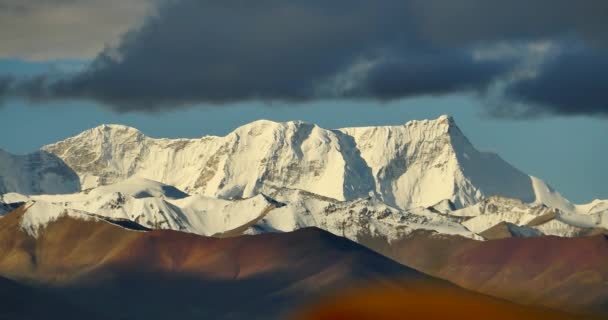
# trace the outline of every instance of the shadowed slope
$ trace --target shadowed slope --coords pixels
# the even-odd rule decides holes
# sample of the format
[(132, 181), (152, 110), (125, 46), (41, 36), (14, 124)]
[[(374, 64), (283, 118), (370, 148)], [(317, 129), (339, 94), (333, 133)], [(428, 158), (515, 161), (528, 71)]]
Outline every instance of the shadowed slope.
[(308, 229), (286, 234), (272, 234), (224, 239), (208, 238), (172, 231), (140, 231), (128, 230), (102, 220), (92, 219), (88, 221), (65, 217), (52, 222), (34, 238), (21, 230), (20, 219), (26, 209), (22, 207), (0, 220), (0, 274), (24, 281), (49, 286), (61, 296), (88, 310), (109, 312), (118, 318), (141, 319), (158, 319), (172, 317), (180, 319), (221, 318), (275, 318), (319, 294), (373, 280), (386, 282), (393, 277), (447, 285), (383, 257), (348, 240), (334, 236), (319, 229)]
[(152, 231), (148, 232), (128, 230), (102, 220), (85, 220), (63, 217), (51, 223), (35, 238), (23, 232), (19, 227), (20, 216), (25, 211), (24, 206), (0, 221), (0, 249), (4, 254), (0, 259), (0, 265), (4, 271), (12, 271), (17, 276), (30, 277), (52, 283), (63, 283), (78, 282), (78, 276), (102, 275), (117, 269), (144, 272), (183, 272), (200, 276), (225, 279), (234, 279), (283, 270), (297, 271), (314, 269), (323, 270), (333, 269), (359, 275), (394, 274), (406, 275), (418, 278), (423, 275), (393, 262), (352, 242), (316, 228), (311, 228), (283, 234), (268, 234), (221, 239), (203, 237), (191, 234), (172, 231)]
[(92, 320), (97, 319), (106, 319), (106, 317), (102, 317), (86, 311), (46, 292), (16, 282), (5, 278), (0, 277), (0, 319), (6, 320), (11, 319), (27, 320), (44, 319), (50, 318), (67, 320), (74, 319), (88, 319)]
[(11, 192), (16, 192), (24, 194), (57, 194), (70, 193), (80, 191), (80, 183), (78, 175), (61, 159), (54, 154), (44, 151), (39, 151), (26, 155), (12, 155), (1, 149), (0, 150), (0, 194)]
[[(524, 314), (545, 315), (545, 311), (520, 307), (461, 289), (398, 264), (351, 241), (314, 228), (304, 229), (291, 233), (258, 235), (219, 239), (172, 231), (149, 231), (126, 229), (114, 223), (92, 217), (85, 220), (64, 216), (50, 223), (34, 237), (23, 231), (20, 222), (28, 207), (23, 206), (0, 220), (0, 274), (36, 285), (43, 285), (58, 296), (81, 308), (102, 314), (111, 314), (114, 319), (265, 319), (282, 318), (320, 298), (326, 299), (339, 292), (369, 285), (394, 288), (410, 299), (409, 305), (420, 312), (430, 305), (451, 305), (454, 296), (468, 306), (492, 301), (482, 315), (495, 316), (503, 314), (523, 315), (516, 310), (525, 310)], [(373, 304), (367, 305), (372, 309), (382, 305)], [(457, 315), (463, 315), (464, 309), (460, 308)], [(378, 301), (373, 294), (370, 301)]]
[(450, 281), (469, 289), (526, 304), (537, 304), (575, 312), (608, 314), (608, 238), (604, 235), (576, 238), (541, 237), (535, 238), (515, 238), (486, 241), (476, 241), (456, 236), (441, 235), (418, 230), (407, 238), (393, 243), (389, 246), (381, 246), (379, 242), (369, 242), (369, 246), (386, 255), (424, 272)]

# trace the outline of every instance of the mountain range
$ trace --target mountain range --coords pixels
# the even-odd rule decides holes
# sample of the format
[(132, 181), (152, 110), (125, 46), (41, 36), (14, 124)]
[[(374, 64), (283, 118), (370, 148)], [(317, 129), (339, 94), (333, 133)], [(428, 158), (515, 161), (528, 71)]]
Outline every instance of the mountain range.
[[(167, 303), (181, 305), (181, 318), (282, 317), (294, 307), (319, 297), (321, 292), (344, 289), (348, 284), (371, 278), (389, 283), (392, 276), (404, 279), (406, 287), (414, 282), (473, 295), (475, 301), (486, 299), (438, 279), (444, 279), (467, 289), (521, 303), (586, 314), (608, 314), (608, 265), (600, 258), (608, 254), (608, 200), (596, 200), (588, 204), (573, 204), (539, 178), (529, 176), (502, 160), (497, 154), (477, 151), (448, 115), (433, 120), (411, 121), (399, 126), (329, 129), (302, 122), (279, 123), (263, 120), (244, 125), (224, 137), (209, 136), (198, 139), (152, 139), (134, 128), (118, 125), (103, 125), (48, 146), (30, 155), (16, 156), (0, 150), (0, 217), (0, 276), (56, 291), (69, 304), (101, 317), (108, 316), (97, 304), (107, 306), (114, 316), (151, 319), (170, 315)], [(183, 291), (188, 298), (184, 302), (147, 292), (152, 281), (171, 290)], [(107, 295), (123, 295), (123, 291), (136, 296), (134, 305), (152, 305), (146, 310), (130, 309), (121, 302), (105, 300)], [(194, 292), (211, 290), (197, 298), (209, 300), (202, 310)], [(272, 310), (258, 307), (279, 302)], [(229, 296), (237, 289), (241, 296)], [(83, 294), (96, 297), (84, 300)]]
[[(177, 230), (209, 236), (238, 231), (242, 233), (284, 232), (314, 226), (354, 240), (363, 233), (384, 236), (389, 240), (397, 239), (414, 230), (424, 229), (476, 239), (510, 236), (522, 237), (544, 235), (573, 236), (597, 233), (608, 228), (608, 201), (597, 200), (589, 204), (577, 205), (571, 203), (541, 180), (524, 174), (494, 154), (476, 151), (449, 115), (433, 120), (411, 121), (401, 126), (356, 128), (329, 130), (303, 122), (278, 123), (262, 120), (241, 127), (224, 137), (209, 136), (198, 139), (153, 139), (132, 128), (116, 125), (103, 125), (57, 143), (43, 147), (39, 152), (24, 157), (0, 153), (0, 200), (1, 206), (30, 201), (44, 201), (79, 211), (132, 220), (147, 227)], [(502, 226), (503, 232), (492, 232), (491, 228)]]
[(240, 127), (224, 137), (208, 136), (197, 139), (152, 139), (134, 128), (118, 125), (102, 125), (60, 142), (45, 146), (38, 152), (25, 156), (12, 156), (4, 152), (0, 153), (1, 191), (29, 194), (48, 194), (73, 192), (115, 183), (134, 176), (161, 182), (174, 186), (188, 193), (226, 199), (251, 197), (263, 192), (269, 187), (284, 187), (303, 190), (339, 200), (349, 200), (373, 194), (390, 206), (405, 209), (422, 206), (427, 207), (448, 199), (458, 208), (469, 206), (488, 196), (497, 195), (570, 211), (576, 208), (539, 179), (528, 176), (507, 163), (494, 153), (480, 152), (475, 149), (450, 117), (442, 116), (434, 120), (413, 121), (397, 126), (350, 128), (330, 130), (304, 122), (279, 123), (261, 120)]

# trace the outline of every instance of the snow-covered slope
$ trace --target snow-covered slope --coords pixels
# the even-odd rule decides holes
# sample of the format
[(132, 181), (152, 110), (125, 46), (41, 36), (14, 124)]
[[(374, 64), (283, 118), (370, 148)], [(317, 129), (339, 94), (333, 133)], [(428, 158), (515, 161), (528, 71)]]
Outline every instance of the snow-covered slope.
[(528, 203), (536, 200), (530, 177), (511, 166), (495, 154), (478, 152), (471, 144), (456, 125), (451, 117), (442, 116), (435, 120), (411, 121), (402, 126), (357, 128), (343, 129), (342, 131), (353, 137), (356, 145), (362, 156), (371, 169), (378, 192), (383, 195), (386, 202), (404, 208), (433, 205), (448, 198), (458, 207), (464, 207), (475, 203), (485, 196), (499, 195), (520, 199)]
[[(465, 218), (462, 224), (475, 233), (482, 234), (498, 225), (507, 223), (526, 228), (533, 228), (543, 235), (550, 235), (566, 237), (585, 235), (595, 229), (608, 230), (608, 212), (594, 212), (585, 214), (569, 212), (565, 212), (559, 209), (548, 207), (544, 205), (535, 205), (525, 204), (519, 200), (497, 197), (491, 197), (481, 201), (473, 206), (450, 212), (448, 215)], [(529, 234), (534, 237), (534, 232)]]
[(75, 217), (98, 216), (121, 220), (128, 220), (152, 229), (167, 229), (187, 232), (210, 236), (232, 230), (253, 221), (281, 204), (262, 195), (240, 200), (225, 200), (200, 196), (190, 196), (173, 187), (147, 179), (131, 178), (124, 181), (79, 193), (60, 195), (24, 195), (13, 193), (2, 195), (0, 203), (35, 203), (34, 210), (28, 210), (32, 228), (26, 222), (26, 228), (34, 235), (36, 229), (64, 214)]
[(204, 196), (193, 196), (171, 202), (179, 207), (187, 218), (190, 226), (194, 233), (205, 235), (218, 235), (228, 232), (255, 222), (263, 217), (272, 210), (283, 205), (263, 195), (258, 195), (251, 198), (235, 200), (226, 200), (206, 197)]
[(535, 204), (542, 204), (552, 208), (556, 208), (561, 210), (565, 212), (578, 212), (577, 207), (564, 198), (564, 197), (540, 179), (535, 177), (531, 177), (534, 190), (536, 195)]
[[(60, 157), (79, 174), (84, 188), (113, 183), (134, 175), (173, 185), (189, 193), (223, 198), (248, 197), (256, 195), (263, 183), (271, 182), (280, 185), (312, 190), (322, 194), (338, 198), (352, 195), (366, 185), (360, 181), (348, 181), (356, 191), (346, 191), (344, 170), (348, 167), (341, 151), (339, 137), (331, 131), (313, 125), (300, 122), (278, 123), (262, 120), (241, 127), (225, 137), (207, 137), (189, 140), (184, 139), (174, 140), (148, 138), (135, 129), (122, 126), (106, 125), (89, 130), (78, 136), (44, 148)], [(358, 173), (346, 175), (349, 179)]]
[(93, 216), (86, 212), (69, 208), (65, 208), (59, 205), (41, 201), (29, 201), (24, 204), (25, 208), (25, 212), (21, 220), (21, 228), (29, 234), (35, 237), (39, 234), (40, 230), (42, 229), (51, 222), (56, 220), (64, 216), (68, 216), (85, 220), (97, 219)]
[(480, 152), (475, 149), (450, 117), (442, 116), (434, 120), (411, 121), (397, 126), (351, 128), (328, 130), (309, 123), (297, 122), (280, 123), (262, 120), (242, 126), (224, 137), (209, 136), (198, 139), (152, 139), (133, 128), (117, 125), (105, 125), (88, 130), (79, 135), (42, 148), (62, 159), (79, 175), (83, 189), (114, 183), (135, 176), (163, 182), (192, 194), (228, 199), (254, 197), (267, 185), (303, 190), (340, 200), (352, 200), (374, 194), (388, 205), (402, 209), (431, 206), (447, 199), (460, 208), (472, 205), (487, 196), (496, 195), (519, 199), (528, 203), (542, 203), (565, 210), (571, 210), (575, 207), (540, 180), (526, 175), (510, 165), (495, 154)]
[(480, 238), (450, 217), (429, 213), (417, 214), (389, 206), (373, 196), (347, 201), (339, 201), (300, 190), (281, 188), (272, 193), (272, 197), (285, 205), (271, 211), (250, 229), (249, 233), (281, 231), (291, 231), (301, 228), (314, 226), (355, 241), (364, 236), (376, 236), (385, 238), (390, 241), (403, 237), (415, 230), (431, 230), (444, 234), (460, 235), (471, 238)]
[(169, 198), (166, 193), (158, 192), (169, 188), (153, 188), (164, 185), (149, 180), (133, 178), (113, 185), (99, 187), (86, 192), (64, 195), (37, 195), (29, 196), (13, 193), (3, 195), (2, 200), (9, 203), (20, 202), (35, 203), (38, 210), (34, 210), (30, 219), (33, 223), (26, 223), (26, 228), (35, 235), (38, 228), (64, 214), (76, 217), (98, 216), (118, 220), (128, 220), (152, 229), (168, 229), (193, 233), (209, 236), (225, 236), (269, 232), (286, 232), (308, 227), (317, 227), (354, 240), (365, 235), (378, 236), (390, 241), (404, 236), (415, 230), (422, 229), (474, 238), (479, 238), (449, 216), (427, 212), (416, 214), (388, 206), (373, 196), (347, 201), (340, 201), (299, 190), (280, 188), (266, 190), (272, 193), (273, 198), (261, 194), (251, 198), (227, 200), (197, 195), (178, 198)]
[(389, 242), (403, 238), (416, 230), (430, 230), (441, 234), (458, 235), (474, 239), (493, 238), (507, 234), (514, 236), (558, 235), (568, 237), (589, 234), (597, 230), (608, 229), (608, 212), (602, 211), (585, 214), (569, 213), (542, 205), (525, 204), (521, 200), (496, 197), (487, 198), (470, 207), (456, 210), (450, 201), (442, 201), (429, 208), (422, 207), (406, 210), (387, 205), (373, 194), (366, 197), (342, 201), (301, 190), (265, 185), (262, 194), (246, 199), (221, 199), (198, 195), (190, 196), (173, 187), (147, 179), (131, 178), (121, 182), (88, 190), (80, 193), (60, 195), (23, 195), (15, 193), (4, 194), (0, 198), (0, 209), (15, 208), (15, 204), (26, 203), (34, 209), (30, 210), (22, 227), (35, 237), (41, 227), (63, 215), (88, 219), (92, 217), (120, 221), (127, 220), (151, 229), (167, 229), (217, 237), (274, 232), (287, 232), (308, 227), (317, 227), (355, 241), (366, 241), (369, 237), (384, 239)]
[(67, 166), (63, 161), (52, 154), (44, 151), (40, 151), (24, 156), (20, 156), (12, 155), (0, 149), (0, 194), (11, 192), (16, 192), (28, 194), (42, 194), (46, 193), (51, 194), (76, 192), (80, 190), (79, 176)]
[(494, 196), (483, 200), (472, 206), (448, 213), (449, 215), (469, 218), (463, 224), (473, 231), (478, 233), (502, 222), (512, 223), (518, 225), (524, 225), (536, 218), (545, 215), (555, 213), (557, 210), (542, 205), (532, 206), (524, 204), (521, 200), (505, 198)]
[(111, 185), (100, 186), (88, 192), (89, 196), (100, 196), (112, 193), (119, 193), (136, 198), (140, 198), (157, 197), (171, 199), (180, 199), (188, 197), (189, 195), (173, 186), (168, 185), (152, 180), (136, 177), (132, 177)]
[(597, 200), (597, 199), (592, 202), (588, 204), (580, 205), (576, 205), (576, 212), (581, 214), (585, 214), (602, 213), (608, 212), (608, 200)]

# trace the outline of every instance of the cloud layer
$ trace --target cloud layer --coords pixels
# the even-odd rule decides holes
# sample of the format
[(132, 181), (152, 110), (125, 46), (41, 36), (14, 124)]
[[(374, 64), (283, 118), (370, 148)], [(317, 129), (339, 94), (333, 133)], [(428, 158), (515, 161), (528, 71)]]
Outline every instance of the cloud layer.
[[(147, 19), (143, 25), (125, 34), (116, 46), (107, 47), (99, 53), (88, 68), (74, 75), (42, 75), (35, 78), (0, 82), (0, 93), (40, 100), (53, 99), (93, 99), (120, 111), (147, 111), (162, 110), (202, 103), (219, 104), (251, 100), (302, 102), (311, 100), (347, 98), (388, 100), (420, 95), (433, 95), (466, 92), (482, 92), (498, 83), (506, 83), (505, 100), (527, 105), (527, 113), (594, 114), (608, 115), (604, 89), (608, 67), (605, 51), (608, 15), (608, 2), (591, 0), (574, 2), (563, 0), (508, 1), (490, 0), (289, 0), (263, 0), (255, 1), (233, 0), (169, 0), (158, 9), (158, 14)], [(557, 53), (550, 54), (527, 77), (513, 77), (528, 66), (525, 55), (495, 55), (490, 58), (479, 56), (479, 48), (532, 43), (536, 41), (556, 42)], [(564, 39), (576, 39), (577, 50), (563, 50)], [(68, 3), (90, 0), (53, 0)]]
[(563, 115), (570, 115), (583, 114), (608, 116), (608, 50), (598, 48), (591, 50), (584, 48), (578, 48), (573, 45), (563, 48), (554, 56), (548, 58), (541, 64), (537, 75), (533, 77), (512, 83), (506, 90), (507, 98), (519, 102), (524, 106), (523, 115), (536, 115), (548, 113), (557, 113)]

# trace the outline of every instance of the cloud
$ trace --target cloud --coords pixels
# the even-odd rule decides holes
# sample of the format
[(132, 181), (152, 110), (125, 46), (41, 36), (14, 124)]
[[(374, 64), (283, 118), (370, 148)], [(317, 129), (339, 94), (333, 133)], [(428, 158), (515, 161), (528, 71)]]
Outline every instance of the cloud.
[(426, 52), (416, 55), (405, 54), (397, 58), (388, 59), (371, 68), (365, 78), (356, 86), (346, 93), (347, 96), (370, 98), (377, 98), (383, 100), (387, 100), (420, 95), (436, 95), (467, 91), (482, 91), (492, 84), (495, 79), (510, 72), (517, 60), (508, 59), (499, 61), (493, 60), (484, 61), (475, 59), (470, 52), (463, 52), (455, 50), (436, 52)]
[[(543, 62), (534, 76), (511, 83), (504, 92), (507, 99), (520, 103), (524, 108), (516, 113), (510, 113), (516, 116), (535, 116), (550, 113), (565, 115), (593, 115), (608, 116), (608, 50), (597, 48), (593, 50), (570, 44)], [(509, 109), (502, 111), (508, 113)]]
[[(52, 99), (88, 99), (97, 101), (117, 111), (157, 111), (198, 104), (220, 104), (253, 100), (299, 102), (321, 99), (369, 99), (388, 100), (421, 95), (435, 95), (466, 92), (482, 92), (502, 81), (508, 81), (507, 101), (530, 104), (531, 110), (564, 113), (563, 100), (570, 97), (559, 96), (550, 90), (552, 62), (541, 63), (536, 78), (512, 79), (526, 67), (525, 58), (516, 54), (479, 53), (479, 47), (523, 47), (532, 43), (576, 37), (582, 44), (581, 54), (595, 56), (586, 63), (602, 63), (599, 52), (605, 47), (608, 2), (588, 0), (574, 2), (565, 0), (506, 1), (492, 0), (289, 0), (222, 0), (167, 0), (141, 25), (124, 34), (117, 43), (102, 50), (85, 70), (71, 75), (41, 75), (34, 78), (9, 81), (4, 93), (40, 101)], [(596, 102), (590, 97), (578, 102), (580, 113), (596, 112)], [(594, 66), (573, 63), (569, 72), (579, 72), (581, 77)], [(583, 89), (585, 82), (569, 83), (573, 98)], [(88, 3), (94, 0), (53, 0), (58, 3)]]
[[(433, 48), (416, 34), (415, 27), (405, 15), (409, 6), (408, 1), (386, 0), (371, 2), (366, 0), (302, 1), (267, 0), (247, 2), (237, 0), (213, 1), (182, 0), (169, 2), (141, 27), (125, 35), (118, 46), (106, 49), (97, 56), (88, 69), (74, 76), (54, 81), (44, 76), (18, 83), (15, 92), (33, 99), (48, 99), (81, 98), (97, 100), (119, 111), (156, 110), (197, 103), (227, 103), (252, 99), (294, 101), (350, 96), (388, 99), (417, 94), (439, 94), (485, 86), (487, 81), (506, 70), (491, 63), (474, 59), (471, 53), (457, 48), (427, 55)], [(339, 90), (327, 90), (335, 78), (349, 71), (362, 60), (374, 61), (374, 66), (340, 96)]]
[[(9, 93), (11, 86), (14, 81), (15, 80), (11, 77), (7, 76), (2, 76), (4, 77), (0, 77), (0, 98), (4, 97), (5, 96)], [(0, 103), (2, 102), (0, 99)]]

